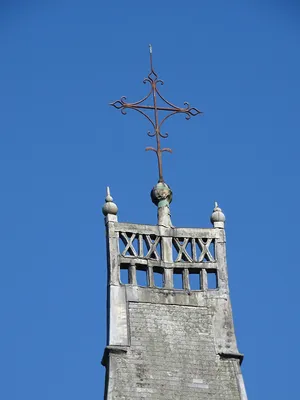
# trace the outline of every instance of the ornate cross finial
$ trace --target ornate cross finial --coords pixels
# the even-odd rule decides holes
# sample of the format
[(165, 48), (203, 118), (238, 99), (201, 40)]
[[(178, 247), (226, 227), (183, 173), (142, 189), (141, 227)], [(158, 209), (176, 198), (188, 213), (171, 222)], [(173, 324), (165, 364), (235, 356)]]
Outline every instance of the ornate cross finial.
[[(150, 56), (150, 72), (143, 82), (144, 83), (148, 82), (151, 86), (150, 91), (145, 97), (138, 101), (133, 103), (126, 103), (126, 96), (122, 96), (121, 99), (109, 104), (120, 110), (122, 114), (125, 115), (127, 109), (132, 109), (137, 111), (146, 117), (153, 127), (153, 132), (149, 131), (146, 133), (151, 137), (156, 137), (156, 148), (147, 146), (146, 151), (153, 151), (157, 154), (159, 177), (159, 182), (164, 182), (162, 164), (162, 152), (172, 152), (171, 148), (161, 148), (160, 138), (168, 138), (168, 133), (161, 133), (161, 128), (164, 122), (170, 117), (178, 113), (186, 114), (186, 118), (188, 121), (191, 117), (203, 113), (196, 108), (192, 107), (191, 108), (188, 102), (184, 102), (185, 107), (181, 108), (173, 104), (164, 98), (159, 91), (157, 86), (159, 84), (163, 85), (164, 83), (158, 76), (153, 67), (152, 60), (152, 46), (149, 44)], [(147, 105), (143, 104), (152, 94), (153, 105)], [(154, 119), (144, 112), (148, 110), (154, 110)], [(168, 112), (160, 121), (159, 119), (159, 111)], [(158, 106), (156, 101), (160, 98), (163, 102), (165, 106)]]

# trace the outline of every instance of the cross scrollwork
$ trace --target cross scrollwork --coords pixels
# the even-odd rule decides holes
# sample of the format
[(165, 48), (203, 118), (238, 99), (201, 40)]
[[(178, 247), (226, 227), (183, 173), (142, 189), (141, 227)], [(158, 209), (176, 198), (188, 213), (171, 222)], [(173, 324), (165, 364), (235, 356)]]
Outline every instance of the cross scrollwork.
[[(167, 119), (176, 114), (180, 113), (186, 115), (186, 119), (188, 120), (192, 117), (203, 113), (195, 107), (191, 107), (188, 102), (184, 102), (184, 107), (179, 107), (164, 98), (158, 89), (158, 85), (163, 85), (164, 83), (158, 76), (153, 67), (152, 58), (152, 47), (150, 44), (150, 72), (143, 82), (144, 83), (150, 83), (150, 90), (148, 94), (139, 101), (132, 103), (126, 101), (126, 96), (122, 96), (119, 100), (109, 103), (114, 107), (119, 110), (124, 116), (129, 108), (136, 111), (143, 115), (151, 124), (153, 131), (148, 131), (147, 133), (149, 137), (156, 137), (156, 148), (147, 146), (146, 151), (153, 151), (156, 153), (158, 162), (159, 182), (164, 182), (162, 163), (162, 152), (172, 152), (172, 150), (167, 147), (161, 148), (160, 138), (164, 139), (168, 137), (168, 133), (163, 134), (161, 131), (162, 126)], [(145, 112), (151, 109), (154, 113), (154, 120)], [(152, 95), (153, 105), (148, 105), (144, 104)], [(159, 112), (160, 111), (168, 113), (159, 121)], [(164, 106), (158, 106), (158, 102), (159, 98), (163, 102)]]

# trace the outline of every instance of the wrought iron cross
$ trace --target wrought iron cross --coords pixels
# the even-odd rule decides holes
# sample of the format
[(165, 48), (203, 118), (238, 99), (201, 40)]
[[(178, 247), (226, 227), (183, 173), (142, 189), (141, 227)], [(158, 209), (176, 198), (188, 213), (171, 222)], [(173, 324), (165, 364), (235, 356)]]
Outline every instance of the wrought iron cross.
[[(149, 44), (150, 52), (150, 72), (143, 82), (144, 83), (148, 82), (151, 86), (150, 91), (145, 97), (138, 101), (133, 103), (126, 103), (126, 96), (122, 96), (121, 99), (109, 104), (120, 110), (122, 114), (125, 115), (127, 109), (132, 109), (137, 111), (146, 117), (151, 124), (154, 130), (153, 132), (149, 131), (146, 133), (151, 137), (156, 137), (156, 148), (147, 146), (146, 151), (153, 151), (157, 154), (159, 177), (159, 182), (164, 182), (162, 164), (162, 152), (172, 152), (171, 148), (161, 148), (160, 138), (167, 138), (169, 133), (161, 134), (161, 127), (166, 120), (173, 115), (180, 113), (186, 114), (186, 118), (188, 121), (191, 117), (203, 113), (196, 108), (192, 107), (191, 108), (188, 102), (184, 102), (185, 107), (181, 108), (173, 104), (164, 98), (159, 91), (157, 85), (159, 84), (163, 85), (165, 83), (160, 79), (159, 79), (157, 74), (154, 70), (152, 60), (152, 46)], [(142, 104), (152, 95), (153, 101), (153, 105), (148, 105)], [(154, 120), (145, 113), (146, 110), (154, 110)], [(159, 122), (159, 111), (168, 112)], [(158, 97), (163, 101), (166, 106), (158, 106), (157, 103)]]

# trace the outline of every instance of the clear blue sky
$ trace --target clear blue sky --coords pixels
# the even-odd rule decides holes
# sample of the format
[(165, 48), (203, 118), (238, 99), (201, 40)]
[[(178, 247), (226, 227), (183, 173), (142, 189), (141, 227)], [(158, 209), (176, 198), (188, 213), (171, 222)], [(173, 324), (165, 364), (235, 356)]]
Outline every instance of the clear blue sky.
[(245, 355), (243, 369), (249, 400), (299, 399), (298, 375), (300, 352), (298, 229), (300, 200), (299, 182), (300, 4), (293, 0), (255, 1), (144, 1), (56, 0), (2, 0), (0, 4), (0, 138), (1, 204), (0, 211), (1, 274), (0, 285), (1, 316), (0, 367), (0, 397), (4, 400), (75, 400), (103, 398), (104, 369), (100, 364), (105, 343), (106, 325), (106, 262), (104, 228), (101, 210), (108, 184), (119, 207), (119, 220), (156, 224), (156, 210), (150, 200), (149, 193), (157, 178), (155, 155), (143, 150), (155, 143), (146, 135), (147, 121), (132, 112), (125, 117), (107, 104), (123, 95), (134, 101), (141, 97), (147, 88), (141, 82), (149, 71), (148, 43), (153, 43), (155, 68), (164, 81), (163, 94), (178, 105), (187, 100), (206, 114), (187, 121), (180, 115), (167, 125), (170, 135), (166, 144), (175, 152), (164, 156), (165, 179), (173, 189), (172, 218), (175, 226), (210, 226), (209, 219), (214, 201), (218, 200), (227, 217), (228, 257), (231, 293), (239, 348)]

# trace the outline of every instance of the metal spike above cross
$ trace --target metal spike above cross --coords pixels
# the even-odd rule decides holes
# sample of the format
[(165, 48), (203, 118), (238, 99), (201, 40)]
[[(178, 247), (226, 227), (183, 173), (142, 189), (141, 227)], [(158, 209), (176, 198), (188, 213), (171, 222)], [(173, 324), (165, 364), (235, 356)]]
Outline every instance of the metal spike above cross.
[[(126, 97), (122, 95), (121, 99), (109, 104), (120, 110), (124, 116), (126, 113), (127, 109), (132, 109), (137, 111), (146, 117), (153, 127), (153, 132), (148, 131), (148, 136), (152, 137), (156, 137), (156, 148), (147, 146), (146, 151), (153, 151), (157, 154), (159, 178), (158, 182), (164, 182), (162, 163), (162, 152), (172, 152), (171, 148), (161, 148), (160, 138), (168, 138), (168, 133), (161, 133), (161, 128), (164, 122), (170, 117), (176, 114), (181, 113), (185, 114), (188, 121), (191, 117), (203, 113), (195, 107), (190, 107), (189, 102), (184, 102), (185, 107), (179, 107), (173, 104), (162, 96), (156, 85), (164, 83), (158, 76), (153, 67), (152, 58), (152, 46), (149, 44), (150, 54), (150, 72), (143, 82), (144, 83), (149, 83), (151, 87), (149, 93), (139, 101), (132, 103), (126, 102)], [(148, 105), (142, 104), (152, 95), (153, 101), (153, 105)], [(154, 110), (154, 120), (144, 112), (148, 110)], [(159, 122), (159, 111), (168, 112)], [(158, 98), (160, 98), (166, 106), (158, 106), (157, 103)]]

